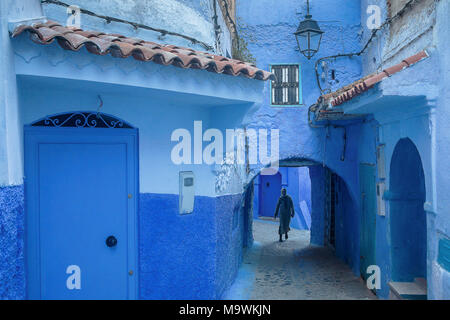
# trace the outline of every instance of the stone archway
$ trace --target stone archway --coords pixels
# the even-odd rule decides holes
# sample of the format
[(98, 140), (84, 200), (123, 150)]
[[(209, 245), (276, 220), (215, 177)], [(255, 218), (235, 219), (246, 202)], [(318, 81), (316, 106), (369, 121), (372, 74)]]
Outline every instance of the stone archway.
[[(305, 158), (287, 158), (279, 161), (280, 167), (309, 167), (310, 189), (311, 194), (310, 197), (311, 209), (309, 215), (310, 220), (308, 224), (311, 232), (311, 243), (318, 246), (329, 245), (335, 247), (336, 254), (349, 264), (356, 274), (359, 269), (359, 220), (357, 212), (357, 203), (351, 193), (349, 186), (343, 177), (330, 168), (316, 161)], [(253, 210), (262, 211), (259, 207), (261, 204), (260, 198), (253, 202)], [(253, 185), (262, 171), (259, 171), (248, 185)], [(255, 187), (255, 197), (258, 198), (258, 188)], [(253, 218), (258, 218), (257, 213)]]
[[(246, 211), (245, 217), (251, 219), (245, 230), (255, 242), (255, 246), (249, 246), (243, 258), (245, 262), (238, 272), (237, 279), (225, 297), (227, 299), (244, 298), (253, 299), (294, 298), (303, 299), (331, 297), (335, 295), (340, 297), (349, 292), (363, 298), (374, 298), (362, 281), (341, 281), (359, 273), (359, 215), (357, 203), (352, 196), (347, 182), (331, 169), (315, 161), (293, 158), (280, 161), (280, 167), (308, 167), (311, 191), (311, 230), (291, 229), (288, 239), (283, 239), (281, 244), (278, 239), (278, 223), (269, 219), (263, 219)], [(253, 189), (255, 197), (260, 183), (257, 178), (261, 173), (260, 169), (246, 187), (244, 208), (256, 209), (259, 203), (257, 196), (247, 205), (247, 201), (252, 198)], [(290, 184), (292, 176), (288, 174), (288, 181), (282, 180), (283, 187)], [(342, 261), (348, 264), (351, 268), (342, 268)], [(325, 275), (336, 282), (323, 280)], [(281, 283), (272, 279), (284, 279)], [(333, 236), (332, 249), (330, 243)]]

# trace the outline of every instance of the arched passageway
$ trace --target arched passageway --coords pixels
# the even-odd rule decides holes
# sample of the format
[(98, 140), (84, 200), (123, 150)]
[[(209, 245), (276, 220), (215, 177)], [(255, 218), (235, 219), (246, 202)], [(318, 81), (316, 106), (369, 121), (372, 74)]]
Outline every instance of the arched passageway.
[(399, 282), (411, 282), (418, 278), (426, 278), (426, 259), (427, 251), (426, 246), (427, 234), (426, 217), (424, 209), (424, 203), (426, 198), (425, 181), (421, 158), (419, 153), (413, 142), (409, 139), (401, 139), (396, 146), (392, 158), (390, 168), (390, 213), (391, 255), (391, 280)]
[[(278, 174), (274, 176), (261, 176), (255, 178), (248, 186), (246, 195), (251, 195), (254, 189), (253, 207), (243, 206), (251, 211), (243, 215), (252, 219), (249, 225), (250, 238), (254, 239), (253, 246), (249, 246), (235, 282), (223, 298), (230, 299), (367, 299), (376, 297), (367, 288), (359, 274), (359, 221), (355, 203), (344, 180), (338, 175), (322, 165), (311, 161), (299, 160), (286, 160), (280, 162), (281, 166)], [(257, 199), (258, 195), (265, 196), (263, 192), (257, 192), (258, 188), (272, 189), (270, 195), (278, 200), (281, 188), (286, 188), (294, 203), (296, 216), (305, 214), (299, 210), (311, 211), (307, 228), (298, 228), (295, 224), (295, 219), (291, 220), (289, 239), (279, 241), (279, 221), (273, 219), (276, 202), (272, 200), (273, 208), (261, 208), (266, 202), (262, 199)], [(280, 171), (282, 178), (277, 188), (268, 188), (267, 181), (277, 181)], [(295, 169), (305, 169), (308, 175), (300, 174)], [(307, 185), (308, 196), (294, 194), (304, 192)], [(294, 202), (306, 202), (301, 206)], [(290, 174), (288, 169), (292, 169), (295, 174)], [(305, 199), (309, 199), (309, 207)], [(300, 180), (310, 180), (305, 183)]]
[(273, 175), (260, 175), (255, 178), (253, 184), (255, 189), (253, 213), (255, 219), (271, 219), (274, 215), (278, 199), (280, 195), (280, 189), (285, 188), (293, 201), (296, 214), (292, 220), (292, 227), (301, 230), (309, 230), (311, 226), (311, 181), (308, 167), (280, 167), (277, 173)]

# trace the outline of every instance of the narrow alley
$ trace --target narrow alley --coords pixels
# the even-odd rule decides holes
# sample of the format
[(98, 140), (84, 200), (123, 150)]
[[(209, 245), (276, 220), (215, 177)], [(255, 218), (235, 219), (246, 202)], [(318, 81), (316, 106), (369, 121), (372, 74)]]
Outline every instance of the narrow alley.
[(376, 299), (372, 292), (367, 289), (362, 279), (355, 276), (347, 265), (338, 259), (330, 248), (309, 245), (310, 231), (291, 229), (288, 240), (282, 243), (278, 242), (278, 226), (275, 221), (253, 220), (253, 232), (255, 240), (253, 247), (247, 252), (236, 279), (229, 291), (224, 295), (224, 299), (229, 300), (247, 299), (254, 300), (314, 300), (319, 299), (323, 300), (362, 299)]
[[(0, 0), (0, 245), (0, 300), (173, 300), (183, 308), (162, 308), (166, 318), (172, 312), (180, 319), (199, 318), (214, 311), (209, 301), (221, 300), (223, 315), (241, 319), (247, 305), (262, 319), (259, 308), (268, 300), (334, 300), (376, 300), (450, 300), (450, 107), (450, 0)], [(184, 301), (202, 301), (193, 313)], [(302, 308), (290, 301), (296, 313)]]

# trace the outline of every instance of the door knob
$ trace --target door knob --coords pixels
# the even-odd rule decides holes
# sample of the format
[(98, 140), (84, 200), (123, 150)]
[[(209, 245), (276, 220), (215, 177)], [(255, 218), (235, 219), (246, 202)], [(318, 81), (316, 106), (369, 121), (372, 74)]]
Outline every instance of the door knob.
[(109, 236), (106, 240), (106, 245), (109, 247), (113, 247), (117, 245), (117, 239), (113, 236)]

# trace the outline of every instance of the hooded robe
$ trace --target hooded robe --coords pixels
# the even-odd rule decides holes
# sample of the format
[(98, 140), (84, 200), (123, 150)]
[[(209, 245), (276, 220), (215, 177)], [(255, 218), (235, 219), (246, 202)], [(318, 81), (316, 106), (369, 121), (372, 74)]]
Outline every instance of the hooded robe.
[(287, 233), (290, 229), (290, 224), (291, 216), (293, 217), (295, 213), (294, 211), (294, 207), (292, 199), (289, 195), (281, 195), (277, 203), (275, 214), (275, 217), (277, 217), (279, 213), (280, 219), (279, 234), (281, 235)]

